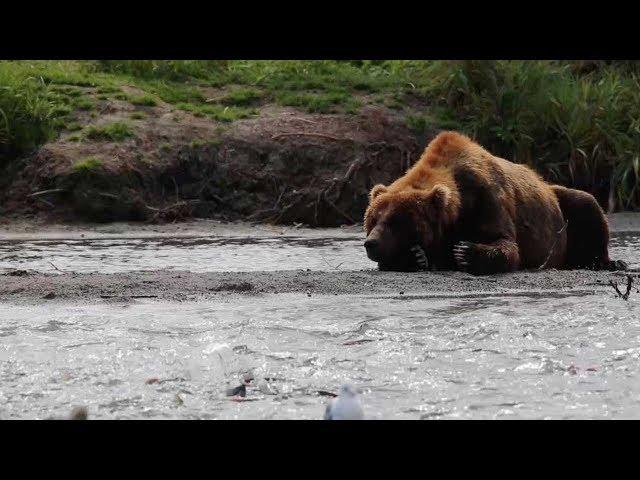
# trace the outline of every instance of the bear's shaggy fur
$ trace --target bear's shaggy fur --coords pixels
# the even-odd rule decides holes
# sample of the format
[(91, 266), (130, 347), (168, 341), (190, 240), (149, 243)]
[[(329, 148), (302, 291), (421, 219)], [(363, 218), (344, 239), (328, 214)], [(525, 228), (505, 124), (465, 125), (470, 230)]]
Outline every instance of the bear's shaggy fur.
[(608, 253), (609, 232), (606, 217), (594, 197), (585, 192), (548, 184), (530, 168), (494, 156), (464, 135), (454, 132), (442, 132), (430, 143), (416, 164), (389, 186), (378, 184), (370, 191), (370, 202), (365, 214), (364, 225), (367, 236), (365, 244), (369, 258), (378, 262), (380, 269), (410, 271), (425, 268), (444, 270), (465, 270), (475, 274), (487, 274), (512, 271), (520, 269), (569, 268), (624, 269), (624, 263), (610, 261)]

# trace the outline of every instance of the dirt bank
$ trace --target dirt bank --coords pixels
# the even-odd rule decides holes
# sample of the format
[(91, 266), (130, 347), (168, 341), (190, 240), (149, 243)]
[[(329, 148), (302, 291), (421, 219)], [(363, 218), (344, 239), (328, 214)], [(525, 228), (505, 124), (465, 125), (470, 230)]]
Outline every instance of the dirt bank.
[(255, 295), (292, 293), (310, 295), (341, 295), (356, 294), (379, 295), (421, 295), (452, 298), (487, 294), (512, 295), (530, 295), (538, 293), (543, 296), (550, 296), (577, 293), (595, 293), (616, 295), (608, 281), (626, 284), (623, 273), (579, 271), (561, 271), (525, 272), (487, 277), (477, 277), (459, 272), (414, 273), (380, 272), (375, 270), (336, 272), (301, 271), (192, 273), (159, 271), (118, 274), (44, 274), (18, 270), (6, 270), (0, 273), (0, 301), (36, 302), (61, 300), (87, 302), (150, 298), (169, 301), (203, 300), (231, 295)]
[(336, 226), (361, 222), (370, 187), (377, 182), (388, 182), (400, 175), (415, 159), (419, 151), (435, 132), (417, 134), (409, 128), (402, 114), (381, 106), (366, 106), (357, 114), (311, 114), (288, 107), (262, 106), (255, 117), (226, 123), (200, 117), (160, 101), (153, 106), (143, 106), (112, 98), (103, 99), (88, 86), (82, 94), (97, 104), (96, 112), (78, 112), (78, 131), (63, 132), (57, 140), (44, 145), (30, 157), (13, 163), (0, 189), (0, 216), (16, 218), (38, 215), (61, 221), (137, 221), (168, 222), (194, 217), (320, 226)]

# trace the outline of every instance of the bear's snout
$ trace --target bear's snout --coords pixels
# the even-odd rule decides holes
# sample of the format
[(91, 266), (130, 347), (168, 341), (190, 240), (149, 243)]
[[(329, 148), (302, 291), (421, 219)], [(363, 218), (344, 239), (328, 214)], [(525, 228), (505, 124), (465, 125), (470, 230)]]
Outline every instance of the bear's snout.
[(364, 246), (367, 252), (367, 257), (374, 261), (379, 261), (379, 240), (371, 238), (367, 238), (364, 243)]

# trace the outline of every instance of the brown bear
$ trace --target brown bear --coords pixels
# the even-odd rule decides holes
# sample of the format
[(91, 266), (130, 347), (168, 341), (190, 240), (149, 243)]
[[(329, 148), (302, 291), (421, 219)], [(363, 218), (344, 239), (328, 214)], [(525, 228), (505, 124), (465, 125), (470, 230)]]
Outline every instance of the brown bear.
[(430, 143), (414, 166), (389, 186), (375, 185), (370, 192), (370, 202), (364, 217), (364, 227), (367, 234), (365, 246), (369, 258), (377, 262), (381, 270), (414, 271), (422, 269), (443, 270), (464, 270), (474, 274), (490, 274), (525, 269), (562, 268), (626, 269), (625, 263), (610, 260), (608, 253), (609, 229), (604, 213), (593, 196), (588, 193), (547, 183), (529, 167), (494, 156), (467, 137), (455, 132), (442, 132)]

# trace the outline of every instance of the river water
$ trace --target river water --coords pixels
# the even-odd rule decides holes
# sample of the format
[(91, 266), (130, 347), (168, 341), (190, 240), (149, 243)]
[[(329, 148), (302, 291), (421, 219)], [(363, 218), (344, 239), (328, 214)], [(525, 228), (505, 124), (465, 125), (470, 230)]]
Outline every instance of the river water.
[[(107, 301), (81, 304), (61, 301), (0, 303), (0, 418), (62, 418), (76, 405), (87, 406), (91, 418), (321, 419), (329, 397), (322, 395), (348, 381), (360, 389), (367, 419), (528, 418), (640, 418), (640, 324), (638, 298), (633, 295), (625, 302), (611, 291), (542, 293), (429, 298), (407, 294), (402, 296), (273, 294), (253, 295), (221, 295), (214, 300), (173, 303), (143, 299), (123, 303)], [(236, 236), (174, 238), (14, 239), (0, 240), (0, 268), (30, 269), (51, 273), (119, 272), (164, 269), (201, 271), (320, 270), (355, 270), (373, 268), (362, 251), (362, 235), (354, 231), (340, 233), (317, 230), (284, 235)], [(636, 269), (640, 264), (640, 234), (620, 231), (612, 240), (612, 257), (625, 259)], [(258, 381), (267, 378), (274, 394), (266, 394), (251, 385), (243, 402), (233, 401), (224, 391), (239, 384), (239, 376), (250, 370)]]

